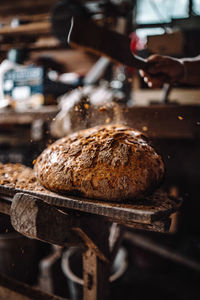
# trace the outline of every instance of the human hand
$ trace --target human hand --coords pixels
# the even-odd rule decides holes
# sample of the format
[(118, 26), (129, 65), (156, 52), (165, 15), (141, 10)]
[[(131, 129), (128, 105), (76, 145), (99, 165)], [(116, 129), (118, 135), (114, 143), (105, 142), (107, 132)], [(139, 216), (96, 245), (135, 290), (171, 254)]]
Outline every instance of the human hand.
[(150, 87), (156, 88), (160, 88), (162, 87), (164, 83), (169, 83), (171, 84), (177, 82), (182, 78), (184, 77), (184, 66), (181, 60), (167, 56), (157, 55), (151, 55), (147, 60), (148, 66), (146, 71), (140, 70), (140, 74), (148, 85)]

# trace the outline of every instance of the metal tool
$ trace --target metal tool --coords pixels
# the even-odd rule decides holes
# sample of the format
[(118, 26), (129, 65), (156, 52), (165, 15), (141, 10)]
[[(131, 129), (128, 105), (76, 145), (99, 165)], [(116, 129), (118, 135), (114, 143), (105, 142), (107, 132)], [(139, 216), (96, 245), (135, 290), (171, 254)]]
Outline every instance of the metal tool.
[(106, 28), (102, 26), (97, 25), (92, 21), (80, 16), (73, 16), (71, 22), (71, 27), (69, 31), (68, 38), (68, 43), (73, 46), (87, 50), (98, 55), (102, 55), (108, 57), (112, 61), (134, 68), (146, 70), (147, 68), (147, 61), (139, 56), (133, 55), (130, 49), (130, 44), (131, 40), (126, 36)]

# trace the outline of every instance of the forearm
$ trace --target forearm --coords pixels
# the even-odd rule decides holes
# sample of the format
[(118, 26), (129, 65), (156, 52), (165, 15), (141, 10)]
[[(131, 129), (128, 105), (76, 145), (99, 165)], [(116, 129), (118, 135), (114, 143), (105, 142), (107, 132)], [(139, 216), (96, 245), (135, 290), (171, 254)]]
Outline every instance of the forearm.
[(184, 73), (182, 77), (180, 78), (179, 82), (181, 83), (195, 85), (200, 85), (200, 54), (199, 56), (192, 58), (184, 58), (179, 60), (183, 63), (184, 69)]

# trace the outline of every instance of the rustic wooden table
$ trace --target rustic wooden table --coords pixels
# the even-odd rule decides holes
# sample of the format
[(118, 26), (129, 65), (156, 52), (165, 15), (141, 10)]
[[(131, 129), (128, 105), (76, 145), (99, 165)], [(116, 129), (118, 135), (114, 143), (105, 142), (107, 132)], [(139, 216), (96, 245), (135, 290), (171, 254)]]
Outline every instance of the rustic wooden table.
[[(0, 185), (0, 212), (10, 215), (12, 225), (17, 231), (26, 236), (44, 241), (53, 244), (61, 246), (79, 246), (83, 248), (83, 260), (84, 300), (104, 300), (109, 299), (109, 279), (110, 267), (119, 248), (122, 239), (123, 233), (122, 225), (138, 229), (165, 232), (169, 230), (170, 226), (170, 215), (177, 210), (180, 205), (180, 200), (174, 198), (170, 198), (165, 192), (158, 191), (152, 196), (133, 203), (114, 203), (64, 196), (50, 192), (39, 192), (31, 190), (22, 190)], [(117, 223), (113, 232), (110, 231), (113, 222)]]

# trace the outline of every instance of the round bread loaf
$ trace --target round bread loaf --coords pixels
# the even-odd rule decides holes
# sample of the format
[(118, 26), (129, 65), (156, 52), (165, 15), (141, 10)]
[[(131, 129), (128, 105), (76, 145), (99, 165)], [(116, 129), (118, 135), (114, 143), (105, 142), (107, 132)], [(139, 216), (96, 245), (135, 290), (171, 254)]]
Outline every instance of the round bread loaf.
[(43, 186), (52, 191), (71, 194), (81, 195), (89, 198), (116, 201), (132, 200), (137, 199), (152, 192), (161, 183), (164, 173), (164, 165), (161, 158), (147, 142), (141, 133), (125, 126), (109, 125), (107, 126), (100, 126), (80, 131), (58, 140), (47, 148), (43, 152), (38, 158), (34, 167), (37, 178)]

